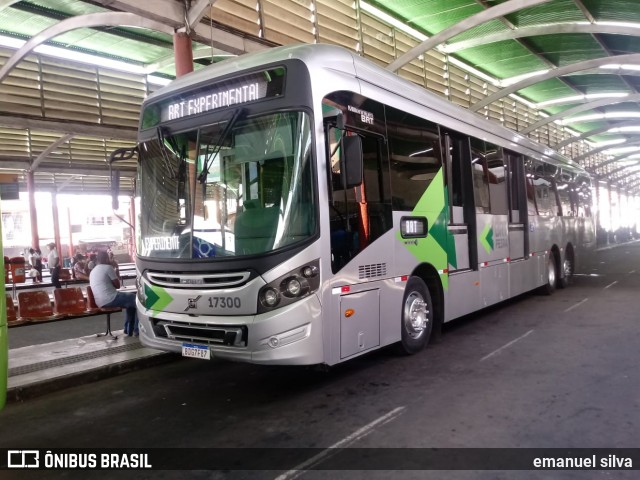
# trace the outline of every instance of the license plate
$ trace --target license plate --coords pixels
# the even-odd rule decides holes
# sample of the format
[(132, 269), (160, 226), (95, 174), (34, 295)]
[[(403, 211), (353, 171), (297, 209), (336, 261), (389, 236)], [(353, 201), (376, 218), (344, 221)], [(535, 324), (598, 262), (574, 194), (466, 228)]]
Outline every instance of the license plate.
[(200, 345), (193, 344), (183, 343), (182, 348), (182, 356), (185, 357), (195, 358), (209, 360), (211, 359), (211, 353), (209, 347)]

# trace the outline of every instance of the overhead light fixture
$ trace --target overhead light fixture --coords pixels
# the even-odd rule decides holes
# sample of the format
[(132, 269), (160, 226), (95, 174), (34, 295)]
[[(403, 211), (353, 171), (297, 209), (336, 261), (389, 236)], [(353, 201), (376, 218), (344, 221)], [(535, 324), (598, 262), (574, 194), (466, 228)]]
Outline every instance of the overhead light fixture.
[(559, 98), (538, 103), (536, 107), (541, 108), (552, 105), (568, 103), (573, 103), (577, 102), (597, 99), (602, 98), (623, 98), (629, 96), (629, 92), (613, 92), (611, 93), (603, 93), (589, 94), (570, 96)]
[(405, 24), (397, 19), (377, 8), (361, 0), (360, 5), (361, 10), (366, 12), (382, 20), (422, 42), (428, 39), (429, 37), (415, 29)]
[(610, 128), (612, 129), (607, 130), (607, 133), (615, 133), (636, 132), (640, 132), (640, 125), (635, 125), (637, 126), (629, 126)]
[(609, 112), (601, 114), (593, 114), (576, 117), (572, 117), (568, 119), (562, 120), (562, 124), (564, 125), (583, 122), (606, 119), (627, 118), (640, 118), (640, 112), (626, 111), (622, 111), (618, 112)]
[(616, 145), (621, 144), (626, 142), (626, 139), (622, 138), (623, 139), (615, 139), (599, 142), (589, 142), (589, 145), (593, 148), (598, 148), (610, 145)]
[(500, 86), (505, 87), (512, 85), (521, 81), (540, 76), (547, 74), (549, 72), (549, 68), (544, 70), (542, 70), (531, 72), (500, 80)]
[[(61, 59), (103, 67), (134, 74), (142, 74), (146, 73), (143, 65), (125, 62), (90, 54), (48, 45), (38, 45), (33, 52)], [(24, 45), (26, 41), (5, 36), (0, 35), (0, 46), (18, 49)]]

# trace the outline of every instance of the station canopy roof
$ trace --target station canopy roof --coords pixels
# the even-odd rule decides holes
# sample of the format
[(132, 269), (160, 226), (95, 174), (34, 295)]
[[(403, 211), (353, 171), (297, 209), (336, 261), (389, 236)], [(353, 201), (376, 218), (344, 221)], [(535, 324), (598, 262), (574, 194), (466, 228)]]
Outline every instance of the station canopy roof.
[[(113, 149), (134, 144), (141, 102), (149, 94), (175, 77), (173, 32), (185, 28), (193, 40), (195, 69), (249, 52), (292, 43), (330, 43), (345, 46), (444, 97), (574, 158), (601, 179), (635, 194), (640, 187), (640, 11), (637, 0), (213, 0), (0, 0), (0, 173), (16, 174), (25, 189), (27, 171), (34, 171), (36, 189), (63, 192), (105, 193), (109, 186), (107, 158)], [(132, 190), (135, 165), (131, 161), (121, 188)], [(427, 41), (426, 50), (417, 47)]]

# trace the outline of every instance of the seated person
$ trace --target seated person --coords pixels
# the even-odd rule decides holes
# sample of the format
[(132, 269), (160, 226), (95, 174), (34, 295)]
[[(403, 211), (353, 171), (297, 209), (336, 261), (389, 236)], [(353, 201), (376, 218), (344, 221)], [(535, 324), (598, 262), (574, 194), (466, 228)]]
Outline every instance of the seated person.
[(87, 268), (89, 272), (97, 265), (97, 256), (95, 253), (91, 253), (89, 256), (89, 260), (87, 264)]
[(105, 251), (100, 251), (97, 255), (97, 266), (91, 271), (90, 278), (90, 285), (94, 295), (96, 303), (99, 307), (121, 307), (126, 309), (124, 329), (124, 334), (131, 336), (133, 335), (138, 336), (139, 330), (136, 308), (136, 292), (121, 292), (117, 290), (120, 286), (119, 280), (109, 258), (109, 254)]
[(75, 262), (73, 268), (73, 273), (75, 278), (79, 280), (89, 280), (89, 271), (87, 265), (85, 261), (86, 257), (80, 253), (75, 254)]

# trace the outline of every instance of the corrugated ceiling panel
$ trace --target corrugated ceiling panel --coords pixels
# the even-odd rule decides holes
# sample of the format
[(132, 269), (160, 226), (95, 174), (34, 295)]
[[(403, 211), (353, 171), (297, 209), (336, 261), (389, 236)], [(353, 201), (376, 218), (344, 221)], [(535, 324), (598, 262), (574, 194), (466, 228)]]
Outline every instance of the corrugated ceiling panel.
[(448, 80), (449, 82), (449, 95), (452, 102), (467, 108), (470, 106), (470, 92), (468, 76), (463, 70), (458, 67), (449, 64), (448, 72), (449, 76)]
[(586, 22), (584, 14), (578, 7), (574, 0), (554, 0), (551, 2), (523, 9), (505, 16), (506, 18), (516, 26), (520, 28), (533, 25), (543, 25), (553, 23), (559, 18), (567, 22)]
[(260, 32), (260, 21), (258, 12), (256, 9), (256, 0), (218, 0), (213, 4), (212, 13), (213, 19), (217, 22), (253, 35), (258, 36)]
[[(425, 69), (424, 60), (421, 58), (416, 58), (396, 72), (402, 77), (424, 87), (426, 82), (425, 75)], [(402, 53), (406, 52), (417, 45), (417, 41), (412, 37), (410, 37), (401, 31), (396, 30), (394, 31), (396, 50), (396, 56), (400, 56)]]
[(320, 42), (341, 45), (355, 52), (359, 39), (358, 22), (355, 9), (352, 2), (341, 0), (316, 0), (318, 31)]
[(386, 25), (366, 14), (362, 13), (361, 17), (362, 35), (362, 48), (363, 56), (373, 61), (382, 67), (386, 66), (395, 59), (395, 47), (394, 43), (393, 30)]
[(311, 0), (280, 0), (276, 1), (266, 0), (261, 0), (263, 25), (265, 38), (280, 44), (303, 43), (315, 43), (314, 25), (312, 21), (311, 4)]
[(83, 65), (70, 65), (62, 60), (48, 59), (41, 60), (42, 70), (43, 100), (45, 117), (95, 123), (99, 123), (99, 107), (97, 103), (96, 72), (94, 67)]
[(28, 131), (23, 130), (0, 128), (0, 155), (18, 158), (20, 159), (29, 158), (29, 151), (30, 153)]

